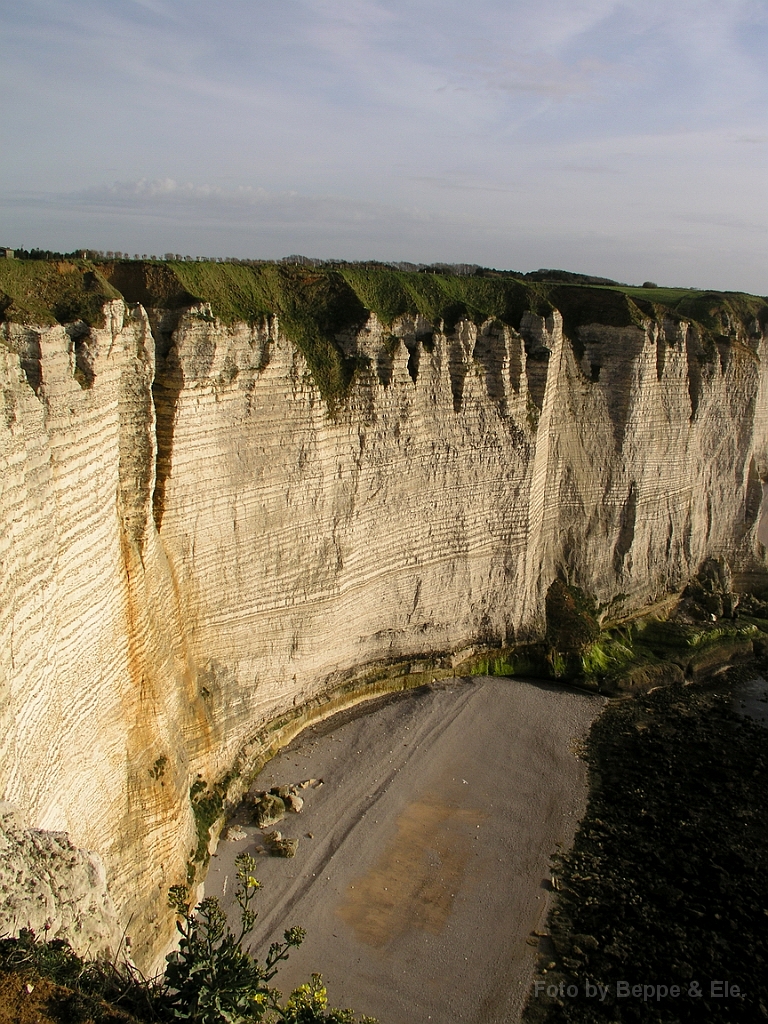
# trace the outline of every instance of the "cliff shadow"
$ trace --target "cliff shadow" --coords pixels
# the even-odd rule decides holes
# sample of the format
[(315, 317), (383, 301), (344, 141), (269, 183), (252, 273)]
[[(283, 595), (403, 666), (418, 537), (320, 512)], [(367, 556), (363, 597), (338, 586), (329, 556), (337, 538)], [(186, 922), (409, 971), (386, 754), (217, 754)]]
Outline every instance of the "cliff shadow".
[[(579, 345), (574, 347), (582, 373), (591, 384), (601, 389), (605, 397), (605, 407), (612, 424), (616, 450), (621, 452), (637, 385), (637, 365), (646, 341), (646, 333), (635, 325), (608, 333), (600, 324), (579, 328)], [(657, 344), (656, 353), (657, 362), (659, 349)]]
[(453, 406), (454, 412), (460, 412), (462, 405), (465, 380), (468, 372), (468, 367), (463, 346), (459, 340), (451, 338), (448, 343), (448, 364)]
[(502, 415), (506, 412), (507, 398), (504, 377), (504, 372), (507, 353), (504, 338), (498, 331), (489, 331), (485, 333), (478, 333), (473, 352), (473, 359), (482, 367), (486, 389), (488, 396), (497, 406)]
[(153, 512), (156, 528), (160, 530), (164, 513), (166, 485), (172, 469), (172, 458), (176, 413), (179, 396), (184, 386), (184, 378), (173, 336), (182, 314), (181, 309), (150, 311), (149, 316), (155, 342), (156, 370), (152, 390), (156, 424), (156, 453), (155, 484), (152, 500)]
[(40, 337), (36, 332), (29, 332), (22, 342), (19, 342), (12, 346), (12, 350), (18, 353), (21, 369), (28, 384), (32, 389), (36, 396), (40, 397), (40, 391), (43, 382), (42, 353)]

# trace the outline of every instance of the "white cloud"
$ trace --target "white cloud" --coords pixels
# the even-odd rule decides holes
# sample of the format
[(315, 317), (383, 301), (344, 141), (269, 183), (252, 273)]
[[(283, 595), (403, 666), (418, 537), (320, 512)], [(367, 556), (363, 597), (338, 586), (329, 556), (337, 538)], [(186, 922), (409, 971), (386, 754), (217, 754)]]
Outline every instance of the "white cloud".
[(465, 77), (469, 80), (473, 78), (487, 87), (509, 93), (532, 93), (558, 99), (576, 96), (596, 96), (599, 82), (617, 73), (626, 79), (627, 73), (603, 61), (583, 57), (572, 64), (546, 53), (522, 53), (498, 56), (493, 61), (476, 59), (465, 71)]

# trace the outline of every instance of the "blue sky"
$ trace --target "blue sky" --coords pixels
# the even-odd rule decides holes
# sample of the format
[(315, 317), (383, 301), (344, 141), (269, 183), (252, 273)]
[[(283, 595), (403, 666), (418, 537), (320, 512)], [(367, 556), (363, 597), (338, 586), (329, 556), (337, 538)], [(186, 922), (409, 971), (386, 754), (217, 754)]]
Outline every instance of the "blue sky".
[(584, 271), (626, 280), (768, 292), (768, 2), (762, 0), (347, 0), (10, 0), (0, 8), (0, 243), (68, 249), (80, 246), (135, 252), (275, 258), (292, 253), (329, 258), (472, 262), (526, 271), (544, 266)]

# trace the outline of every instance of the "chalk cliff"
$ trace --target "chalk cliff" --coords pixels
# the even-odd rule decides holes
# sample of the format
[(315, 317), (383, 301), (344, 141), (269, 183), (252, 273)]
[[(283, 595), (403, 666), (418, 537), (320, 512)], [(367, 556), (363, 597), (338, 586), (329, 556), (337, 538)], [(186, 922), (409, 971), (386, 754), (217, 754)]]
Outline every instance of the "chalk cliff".
[(768, 338), (764, 302), (742, 317), (721, 312), (716, 330), (662, 307), (633, 306), (626, 318), (576, 307), (565, 291), (510, 318), (460, 314), (450, 321), (407, 309), (386, 319), (359, 293), (363, 316), (335, 331), (335, 344), (355, 375), (340, 396), (330, 398), (296, 333), (297, 314), (280, 309), (247, 320), (219, 316), (215, 300), (193, 294), (162, 301), (148, 285), (125, 287), (114, 267), (101, 322), (17, 322), (7, 317), (0, 340), (3, 411), (0, 438), (0, 797), (22, 807), (34, 827), (69, 833), (76, 845), (101, 854), (120, 921), (129, 928), (137, 961), (152, 962), (172, 935), (165, 903), (168, 886), (183, 879), (198, 838), (189, 787), (223, 778), (266, 722), (376, 665), (446, 659), (477, 644), (506, 642), (542, 633), (546, 590), (559, 574), (589, 591), (612, 615), (631, 611), (685, 583), (707, 557), (722, 557), (736, 570), (765, 569), (765, 549), (756, 537), (763, 479), (768, 472)]

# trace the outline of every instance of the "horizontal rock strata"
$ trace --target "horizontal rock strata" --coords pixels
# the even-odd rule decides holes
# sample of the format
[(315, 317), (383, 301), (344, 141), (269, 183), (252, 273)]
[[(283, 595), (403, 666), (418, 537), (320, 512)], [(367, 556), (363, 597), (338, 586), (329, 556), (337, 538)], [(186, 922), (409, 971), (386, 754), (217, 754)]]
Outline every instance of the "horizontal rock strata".
[(734, 326), (731, 336), (708, 348), (698, 327), (678, 318), (622, 327), (586, 325), (569, 341), (560, 315), (524, 314), (518, 329), (492, 321), (436, 327), (413, 315), (384, 326), (372, 313), (365, 327), (338, 338), (362, 365), (346, 399), (329, 413), (303, 358), (275, 317), (225, 327), (201, 304), (169, 314), (116, 299), (108, 303), (105, 327), (3, 325), (0, 340), (3, 410), (0, 429), (0, 794), (23, 807), (35, 827), (68, 833), (74, 843), (102, 854), (121, 923), (131, 922), (135, 956), (149, 964), (171, 937), (165, 892), (183, 877), (198, 838), (188, 795), (191, 784), (223, 777), (263, 723), (375, 663), (436, 658), (475, 644), (507, 642), (543, 632), (546, 588), (559, 575), (582, 587), (613, 613), (628, 612), (684, 584), (707, 557), (721, 557), (742, 572), (764, 567), (765, 552), (756, 535), (768, 458), (766, 338), (758, 325)]

